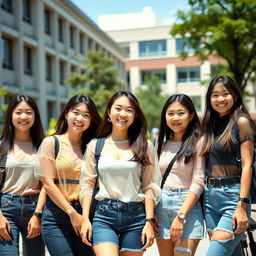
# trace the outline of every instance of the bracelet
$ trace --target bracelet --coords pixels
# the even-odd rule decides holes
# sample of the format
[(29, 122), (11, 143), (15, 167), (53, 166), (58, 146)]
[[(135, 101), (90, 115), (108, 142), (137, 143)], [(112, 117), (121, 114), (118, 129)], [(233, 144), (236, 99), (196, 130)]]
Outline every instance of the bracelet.
[(42, 218), (42, 213), (36, 212), (34, 212), (33, 215), (38, 216), (36, 217)]

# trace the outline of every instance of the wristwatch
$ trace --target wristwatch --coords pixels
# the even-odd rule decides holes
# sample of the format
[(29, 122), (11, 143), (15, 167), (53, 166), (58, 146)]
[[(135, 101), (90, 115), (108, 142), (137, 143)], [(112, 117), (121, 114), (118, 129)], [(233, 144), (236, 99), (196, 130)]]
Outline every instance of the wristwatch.
[(146, 223), (147, 221), (151, 222), (157, 226), (158, 225), (156, 219), (152, 218), (147, 218), (145, 219)]
[(239, 196), (239, 201), (240, 201), (245, 204), (249, 204), (250, 202), (248, 198), (240, 197)]
[(38, 216), (36, 217), (42, 218), (42, 213), (36, 212), (34, 212), (33, 215)]
[(177, 214), (178, 218), (184, 221), (186, 216), (185, 215), (185, 214), (179, 211), (178, 213), (177, 211)]

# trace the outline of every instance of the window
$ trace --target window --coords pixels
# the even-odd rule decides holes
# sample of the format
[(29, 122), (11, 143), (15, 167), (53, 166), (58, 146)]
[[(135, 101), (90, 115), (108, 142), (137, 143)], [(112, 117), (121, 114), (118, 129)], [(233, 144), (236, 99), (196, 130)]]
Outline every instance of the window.
[(52, 58), (48, 55), (46, 55), (46, 80), (48, 81), (52, 81)]
[(199, 96), (191, 96), (191, 100), (192, 100), (195, 107), (196, 111), (201, 112), (201, 97)]
[(70, 30), (70, 47), (73, 48), (74, 48), (74, 29), (71, 25)]
[(165, 84), (166, 82), (166, 70), (148, 70), (146, 71), (142, 71), (141, 74), (141, 82), (144, 86), (146, 83), (146, 78), (151, 76), (153, 75), (158, 77), (160, 84)]
[(31, 76), (32, 74), (32, 49), (26, 46), (24, 48), (24, 73)]
[(80, 53), (83, 54), (84, 52), (84, 38), (82, 34), (81, 33), (79, 38), (80, 44)]
[(3, 9), (11, 13), (12, 13), (12, 0), (2, 0), (1, 3), (1, 5), (2, 9)]
[(190, 54), (194, 54), (195, 51), (189, 43), (187, 38), (177, 38), (176, 41), (176, 55), (179, 55), (182, 51), (182, 49), (185, 53)]
[(44, 17), (45, 33), (46, 33), (50, 35), (51, 33), (51, 14), (49, 10), (45, 9)]
[(2, 51), (3, 61), (2, 59), (3, 64), (3, 68), (13, 70), (13, 41), (11, 39), (3, 37), (2, 40)]
[(124, 44), (120, 44), (120, 47), (125, 51), (127, 59), (128, 58), (130, 57), (130, 50), (129, 43), (122, 43)]
[(177, 69), (177, 73), (178, 79), (177, 78), (178, 83), (187, 82), (191, 82), (200, 81), (200, 67), (194, 67), (192, 68), (181, 68)]
[(64, 62), (62, 61), (60, 61), (59, 66), (59, 76), (60, 84), (63, 85), (64, 85), (64, 78), (65, 80), (64, 76), (64, 72), (65, 74), (64, 69)]
[(71, 72), (76, 72), (76, 66), (75, 65), (71, 65)]
[(88, 49), (91, 50), (93, 49), (93, 43), (92, 39), (89, 38), (88, 41)]
[(63, 42), (63, 21), (60, 17), (58, 20), (58, 40), (61, 42)]
[(166, 56), (167, 53), (166, 40), (158, 40), (156, 41), (149, 41), (139, 42), (139, 56), (141, 57), (158, 56)]
[(26, 23), (31, 23), (31, 11), (30, 4), (30, 0), (23, 0), (23, 21), (28, 22)]

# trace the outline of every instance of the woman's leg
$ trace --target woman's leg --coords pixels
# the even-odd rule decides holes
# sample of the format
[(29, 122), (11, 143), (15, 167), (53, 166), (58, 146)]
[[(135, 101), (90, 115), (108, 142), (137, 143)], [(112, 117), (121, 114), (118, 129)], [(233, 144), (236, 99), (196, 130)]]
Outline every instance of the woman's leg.
[(93, 248), (96, 255), (97, 256), (119, 256), (119, 251), (117, 245), (113, 243), (109, 242), (103, 242), (95, 245), (94, 248)]
[(174, 253), (175, 256), (191, 256), (195, 255), (196, 250), (198, 245), (200, 241), (200, 239), (186, 239), (182, 240), (178, 243), (175, 244)]
[(165, 239), (157, 238), (156, 240), (158, 249), (160, 256), (173, 256), (174, 254), (174, 248), (175, 244), (173, 243), (171, 239)]

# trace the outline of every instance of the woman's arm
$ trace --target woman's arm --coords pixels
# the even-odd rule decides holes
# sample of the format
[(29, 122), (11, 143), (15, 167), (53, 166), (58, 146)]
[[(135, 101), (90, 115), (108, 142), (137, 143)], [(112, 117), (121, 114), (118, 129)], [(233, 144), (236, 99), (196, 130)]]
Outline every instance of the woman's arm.
[(11, 241), (12, 239), (10, 235), (11, 227), (8, 221), (3, 214), (1, 210), (0, 211), (0, 240), (3, 241), (1, 240)]

